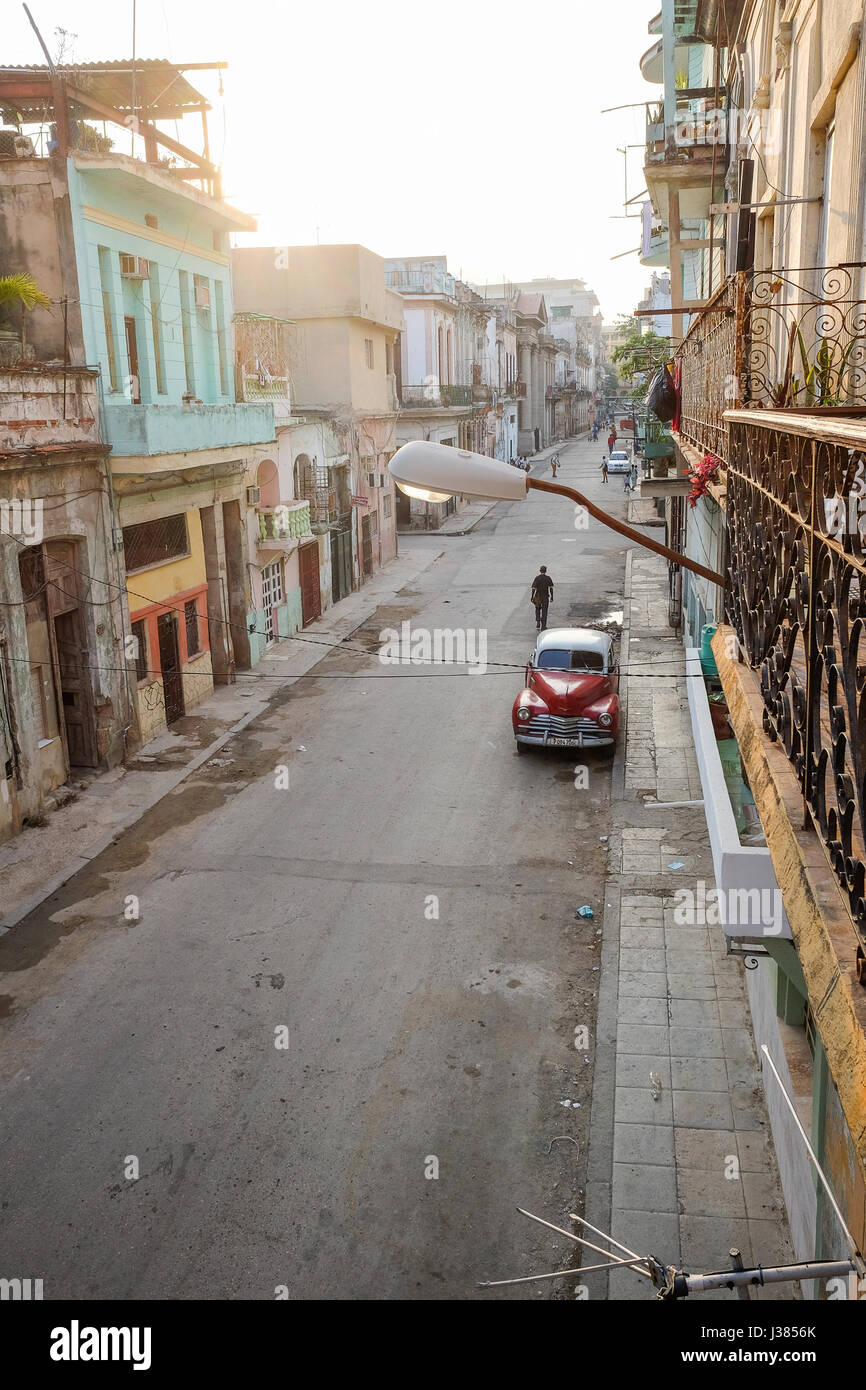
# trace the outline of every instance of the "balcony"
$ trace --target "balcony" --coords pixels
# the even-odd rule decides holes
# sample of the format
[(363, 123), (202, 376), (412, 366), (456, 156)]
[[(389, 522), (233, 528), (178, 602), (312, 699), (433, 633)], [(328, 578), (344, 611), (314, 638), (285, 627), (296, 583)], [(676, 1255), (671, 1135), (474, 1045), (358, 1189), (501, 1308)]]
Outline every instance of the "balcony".
[(656, 208), (664, 212), (665, 199), (660, 188), (668, 182), (695, 183), (695, 173), (711, 178), (715, 154), (716, 166), (723, 168), (726, 139), (726, 116), (722, 96), (709, 89), (685, 89), (678, 92), (675, 101), (673, 122), (666, 126), (664, 103), (648, 103), (646, 107), (646, 147), (644, 171), (650, 196)]
[[(124, 399), (108, 397), (105, 408), (108, 441), (113, 449), (114, 472), (129, 471), (117, 466), (117, 460), (130, 457), (174, 456), (163, 467), (175, 469), (180, 466), (196, 467), (197, 461), (195, 457), (180, 462), (178, 456), (227, 449), (241, 449), (274, 441), (274, 411), (271, 402), (210, 404), (133, 404)], [(151, 471), (137, 466), (135, 471)]]
[(691, 323), (677, 351), (681, 375), (679, 439), (701, 455), (711, 453), (725, 465), (730, 454), (728, 412), (735, 407), (866, 414), (866, 302), (857, 297), (853, 273), (844, 266), (741, 272), (728, 278)]
[(257, 507), (257, 511), (259, 533), (258, 546), (260, 550), (275, 550), (282, 551), (291, 548), (291, 542), (311, 533), (310, 502), (305, 500), (268, 507)]
[(403, 385), (401, 392), (401, 402), (403, 410), (447, 408), (472, 406), (473, 400), (473, 387), (430, 382), (425, 384)]
[(766, 836), (816, 1024), (862, 1169), (866, 1166), (866, 787), (866, 726), (863, 719), (863, 661), (861, 633), (866, 615), (866, 501), (860, 496), (859, 471), (866, 456), (866, 421), (861, 417), (793, 410), (737, 409), (726, 413), (729, 447), (726, 509), (728, 552), (725, 627), (718, 630), (712, 644), (739, 748)]

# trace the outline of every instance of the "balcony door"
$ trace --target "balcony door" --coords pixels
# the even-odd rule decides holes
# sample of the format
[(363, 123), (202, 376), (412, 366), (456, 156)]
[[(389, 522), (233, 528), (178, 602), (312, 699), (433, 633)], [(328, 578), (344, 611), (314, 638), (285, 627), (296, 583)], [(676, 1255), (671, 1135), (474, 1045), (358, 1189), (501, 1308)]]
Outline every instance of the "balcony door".
[(132, 403), (141, 403), (139, 364), (135, 319), (131, 316), (125, 316), (124, 321), (128, 360), (129, 364), (129, 386)]

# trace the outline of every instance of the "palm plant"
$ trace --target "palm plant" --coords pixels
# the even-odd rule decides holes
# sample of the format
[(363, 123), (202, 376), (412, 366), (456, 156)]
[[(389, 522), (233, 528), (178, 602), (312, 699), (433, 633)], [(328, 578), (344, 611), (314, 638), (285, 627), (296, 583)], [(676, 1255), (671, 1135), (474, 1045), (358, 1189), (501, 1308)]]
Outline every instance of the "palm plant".
[(29, 311), (36, 307), (50, 308), (52, 303), (50, 297), (43, 292), (29, 273), (18, 273), (0, 277), (0, 308), (7, 307), (20, 303), (25, 310)]

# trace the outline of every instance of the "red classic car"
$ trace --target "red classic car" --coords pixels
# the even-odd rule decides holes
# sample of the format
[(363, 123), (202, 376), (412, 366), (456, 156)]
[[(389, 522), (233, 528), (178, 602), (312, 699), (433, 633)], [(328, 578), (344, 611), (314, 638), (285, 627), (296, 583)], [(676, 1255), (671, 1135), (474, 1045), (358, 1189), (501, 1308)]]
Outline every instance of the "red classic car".
[(618, 676), (612, 638), (604, 631), (582, 628), (549, 629), (540, 634), (534, 651), (526, 668), (525, 685), (513, 704), (512, 721), (518, 752), (523, 753), (530, 747), (614, 747), (619, 725)]

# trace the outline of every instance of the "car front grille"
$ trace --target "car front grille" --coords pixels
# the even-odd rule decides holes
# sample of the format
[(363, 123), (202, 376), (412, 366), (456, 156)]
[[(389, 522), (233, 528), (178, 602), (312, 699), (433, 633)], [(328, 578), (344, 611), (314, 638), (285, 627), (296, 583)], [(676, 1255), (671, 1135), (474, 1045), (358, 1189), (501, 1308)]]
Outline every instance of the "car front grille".
[(534, 733), (541, 732), (547, 732), (555, 736), (571, 736), (579, 733), (598, 732), (599, 726), (595, 720), (584, 717), (570, 717), (547, 714), (538, 714), (525, 723), (523, 727)]

